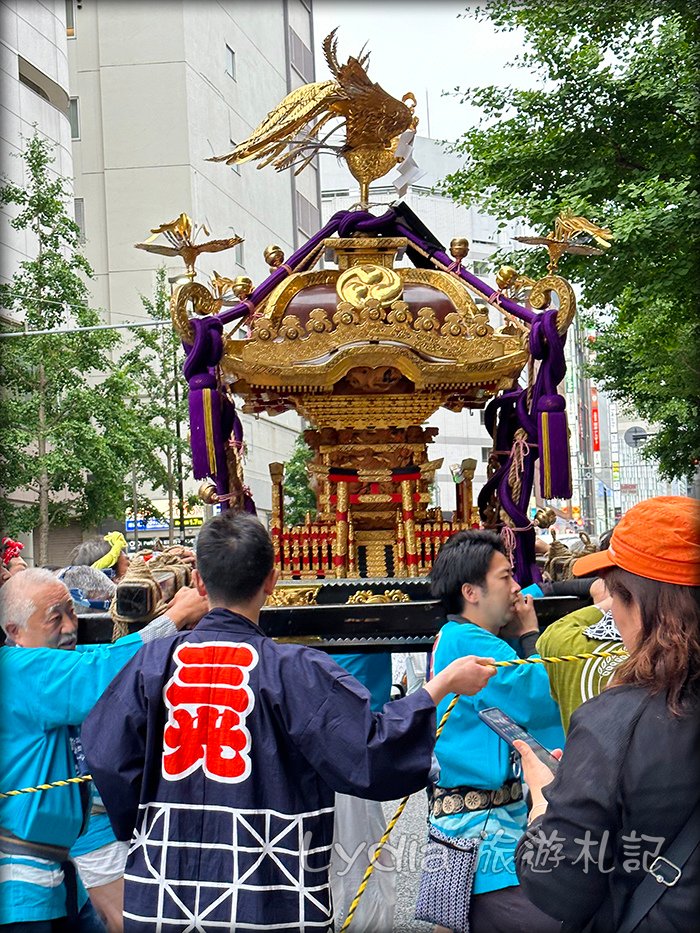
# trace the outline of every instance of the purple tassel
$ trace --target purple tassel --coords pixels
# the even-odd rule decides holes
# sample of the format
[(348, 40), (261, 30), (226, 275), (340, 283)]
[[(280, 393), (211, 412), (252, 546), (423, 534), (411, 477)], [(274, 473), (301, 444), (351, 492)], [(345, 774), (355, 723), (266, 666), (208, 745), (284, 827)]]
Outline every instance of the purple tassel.
[(223, 450), (221, 435), (221, 406), (220, 397), (215, 384), (215, 380), (209, 373), (193, 376), (190, 382), (189, 399), (190, 428), (193, 472), (196, 479), (214, 477), (225, 464), (222, 456)]
[(560, 498), (569, 499), (572, 494), (572, 486), (569, 444), (569, 435), (564, 398), (556, 394), (542, 396), (537, 404), (538, 416), (538, 429), (540, 449), (539, 465), (541, 494), (546, 499)]

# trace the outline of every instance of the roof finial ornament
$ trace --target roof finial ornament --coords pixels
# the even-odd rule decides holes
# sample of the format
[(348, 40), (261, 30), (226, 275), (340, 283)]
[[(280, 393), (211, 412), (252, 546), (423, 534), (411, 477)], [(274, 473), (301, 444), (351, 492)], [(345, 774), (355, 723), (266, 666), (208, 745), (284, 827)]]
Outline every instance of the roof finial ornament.
[[(247, 140), (241, 143), (230, 153), (209, 159), (233, 164), (259, 160), (258, 168), (271, 164), (279, 171), (296, 165), (295, 174), (303, 170), (322, 150), (331, 151), (345, 159), (351, 172), (360, 184), (360, 205), (364, 210), (368, 207), (370, 183), (388, 173), (402, 159), (396, 153), (400, 138), (406, 131), (416, 127), (415, 96), (409, 92), (398, 101), (378, 84), (371, 82), (367, 73), (369, 54), (362, 50), (358, 58), (350, 56), (345, 64), (338, 62), (336, 28), (323, 41), (324, 56), (334, 79), (304, 85), (294, 90), (264, 119)], [(330, 142), (339, 130), (345, 130), (344, 142)]]

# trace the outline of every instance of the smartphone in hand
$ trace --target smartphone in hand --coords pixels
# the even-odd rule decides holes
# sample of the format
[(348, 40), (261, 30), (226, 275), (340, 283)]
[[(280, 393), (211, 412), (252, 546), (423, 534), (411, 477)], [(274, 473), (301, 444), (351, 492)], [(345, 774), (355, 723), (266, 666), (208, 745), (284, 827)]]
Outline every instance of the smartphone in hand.
[(506, 742), (512, 747), (515, 740), (522, 741), (530, 746), (539, 760), (543, 762), (552, 772), (556, 773), (560, 762), (531, 735), (500, 709), (497, 706), (478, 711), (479, 717)]

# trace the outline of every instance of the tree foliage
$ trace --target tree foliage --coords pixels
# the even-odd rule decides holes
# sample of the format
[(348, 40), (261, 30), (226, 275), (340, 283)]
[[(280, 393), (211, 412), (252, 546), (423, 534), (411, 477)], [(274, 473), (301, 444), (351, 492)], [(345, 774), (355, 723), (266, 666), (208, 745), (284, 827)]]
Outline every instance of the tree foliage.
[[(22, 321), (28, 331), (54, 331), (46, 334), (29, 334), (2, 340), (0, 365), (0, 487), (4, 492), (0, 506), (0, 526), (9, 533), (39, 529), (39, 563), (46, 563), (49, 528), (76, 520), (86, 527), (95, 526), (109, 518), (122, 518), (131, 494), (129, 471), (138, 462), (143, 472), (156, 470), (149, 425), (132, 403), (136, 389), (127, 372), (114, 365), (112, 355), (120, 340), (115, 331), (102, 330), (59, 333), (62, 329), (100, 325), (100, 314), (89, 306), (88, 282), (94, 273), (80, 248), (80, 232), (67, 207), (71, 195), (66, 180), (54, 173), (52, 146), (37, 133), (27, 141), (23, 153), (26, 181), (24, 186), (6, 182), (0, 190), (0, 201), (16, 211), (11, 226), (26, 232), (35, 258), (23, 261), (13, 279), (0, 285), (0, 303), (10, 316)], [(21, 490), (31, 503), (20, 505), (6, 495)]]
[[(157, 269), (155, 286), (152, 296), (141, 295), (141, 302), (150, 319), (165, 321), (165, 326), (154, 328), (134, 328), (131, 332), (131, 345), (119, 360), (119, 371), (126, 384), (133, 387), (128, 399), (134, 414), (146, 424), (149, 435), (149, 457), (140, 459), (135, 465), (137, 488), (148, 486), (154, 490), (164, 490), (169, 503), (168, 514), (171, 541), (173, 539), (179, 499), (180, 469), (185, 476), (191, 472), (191, 462), (186, 430), (182, 432), (179, 425), (188, 423), (187, 387), (181, 368), (180, 342), (170, 323), (169, 301), (170, 297), (165, 266)], [(149, 500), (141, 497), (139, 501), (139, 511), (147, 516), (157, 514)]]
[(313, 519), (316, 514), (316, 497), (311, 487), (308, 466), (313, 456), (313, 451), (306, 443), (303, 434), (299, 434), (296, 439), (293, 454), (285, 466), (284, 477), (285, 507), (284, 520), (286, 525), (303, 524), (307, 512), (311, 513)]
[[(526, 47), (515, 64), (539, 74), (540, 86), (530, 90), (494, 86), (461, 90), (462, 97), (483, 110), (482, 122), (459, 138), (454, 150), (467, 156), (465, 167), (445, 180), (445, 190), (460, 203), (476, 203), (505, 220), (522, 218), (544, 234), (552, 228), (554, 218), (565, 207), (613, 230), (613, 248), (602, 258), (563, 257), (559, 271), (582, 286), (582, 301), (597, 332), (592, 372), (610, 395), (659, 426), (645, 452), (659, 460), (662, 473), (668, 477), (690, 476), (700, 455), (700, 422), (698, 418), (698, 283), (694, 268), (700, 231), (697, 155), (699, 150), (697, 77), (700, 68), (699, 3), (694, 0), (625, 0), (595, 4), (580, 0), (488, 0), (467, 9), (466, 15), (489, 19), (501, 30), (524, 29)], [(542, 275), (548, 257), (538, 250), (506, 257), (533, 275)]]

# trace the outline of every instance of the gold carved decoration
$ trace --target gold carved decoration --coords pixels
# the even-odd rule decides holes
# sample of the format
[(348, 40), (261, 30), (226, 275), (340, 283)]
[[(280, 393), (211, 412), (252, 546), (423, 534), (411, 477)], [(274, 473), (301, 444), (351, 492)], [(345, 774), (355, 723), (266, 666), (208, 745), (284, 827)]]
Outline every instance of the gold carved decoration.
[(393, 268), (396, 260), (401, 256), (409, 243), (406, 237), (368, 237), (364, 236), (342, 237), (337, 236), (324, 239), (321, 245), (325, 252), (326, 261), (336, 263), (340, 274), (350, 267), (368, 263)]
[(414, 313), (404, 301), (394, 301), (388, 310), (370, 298), (360, 311), (347, 302), (341, 302), (332, 317), (322, 308), (313, 309), (305, 325), (296, 315), (286, 315), (277, 328), (267, 316), (256, 319), (250, 339), (227, 338), (221, 367), (225, 380), (243, 380), (247, 385), (273, 386), (290, 391), (320, 389), (327, 392), (354, 369), (395, 369), (412, 382), (416, 389), (450, 387), (444, 398), (454, 393), (457, 386), (518, 376), (528, 357), (520, 335), (495, 334), (485, 314), (470, 316), (455, 311), (448, 313), (441, 324), (431, 307), (420, 308)]
[(177, 287), (173, 293), (170, 304), (173, 326), (182, 340), (189, 344), (194, 342), (194, 329), (191, 324), (187, 310), (188, 303), (192, 302), (193, 312), (199, 315), (217, 314), (221, 309), (222, 304), (220, 299), (216, 299), (204, 285), (196, 282), (188, 282)]
[[(230, 238), (196, 243), (196, 239), (201, 231), (208, 236), (209, 232), (204, 224), (195, 224), (187, 214), (181, 213), (176, 220), (162, 224), (150, 231), (152, 235), (142, 243), (135, 244), (136, 248), (149, 252), (170, 257), (180, 256), (185, 263), (187, 276), (193, 280), (195, 276), (195, 263), (200, 253), (204, 252), (211, 253), (226, 250), (242, 242), (243, 238), (236, 236)], [(157, 237), (162, 235), (169, 242), (169, 246), (157, 244), (153, 242)]]
[(368, 264), (354, 266), (341, 273), (336, 284), (336, 291), (339, 301), (346, 302), (357, 308), (363, 308), (369, 300), (375, 300), (383, 307), (388, 306), (401, 297), (403, 288), (401, 278), (395, 270), (381, 266)]
[(575, 215), (569, 210), (563, 210), (555, 220), (553, 231), (545, 236), (528, 236), (514, 237), (517, 241), (530, 245), (545, 245), (550, 257), (548, 269), (551, 274), (555, 273), (561, 256), (567, 253), (582, 255), (601, 255), (606, 250), (610, 248), (612, 236), (610, 229), (597, 226), (584, 217)]
[(519, 273), (515, 268), (508, 266), (501, 266), (496, 275), (496, 283), (499, 289), (513, 300), (517, 300), (522, 296), (528, 293), (531, 288), (535, 285), (535, 280), (526, 275)]
[(531, 289), (529, 301), (531, 308), (538, 310), (548, 307), (551, 303), (552, 291), (557, 295), (559, 302), (557, 314), (557, 329), (560, 334), (564, 334), (572, 322), (576, 308), (575, 296), (571, 285), (562, 277), (555, 275), (548, 275), (537, 281)]
[(268, 607), (275, 607), (302, 606), (316, 605), (316, 598), (321, 586), (309, 587), (290, 587), (285, 586), (276, 588), (268, 597), (265, 606)]
[(216, 297), (221, 299), (225, 299), (232, 296), (239, 301), (247, 299), (254, 287), (253, 281), (247, 276), (238, 276), (234, 279), (219, 275), (215, 270), (214, 275), (210, 280), (211, 287)]
[[(274, 325), (278, 325), (293, 298), (300, 292), (323, 285), (336, 290), (341, 273), (335, 270), (317, 270), (317, 271), (294, 274), (278, 285), (260, 308), (261, 316), (258, 320), (258, 326), (262, 326), (263, 319)], [(435, 289), (444, 295), (455, 307), (455, 311), (469, 317), (484, 317), (483, 313), (476, 304), (467, 287), (459, 280), (436, 270), (401, 268), (392, 271), (400, 278), (403, 288), (409, 284), (423, 285)], [(370, 257), (373, 265), (383, 265), (375, 250), (375, 256), (366, 253), (368, 265)], [(360, 308), (346, 297), (345, 303)], [(333, 300), (329, 294), (328, 299)]]
[(379, 397), (365, 396), (352, 397), (351, 405), (347, 396), (316, 396), (300, 394), (297, 401), (297, 410), (314, 424), (320, 426), (331, 425), (339, 428), (359, 426), (370, 426), (380, 428), (406, 424), (422, 424), (441, 406), (443, 395), (434, 393), (421, 393), (413, 395), (383, 395)]
[(591, 238), (601, 250), (607, 250), (611, 244), (612, 234), (609, 228), (602, 228), (580, 216), (575, 216), (571, 210), (563, 210), (555, 220), (553, 235), (554, 239), (562, 241), (567, 240), (572, 241), (581, 234)]
[(369, 590), (359, 590), (352, 594), (347, 600), (347, 604), (387, 603), (392, 602), (410, 602), (410, 597), (401, 590), (395, 589), (393, 590), (386, 590), (382, 593), (375, 593)]
[[(369, 54), (361, 54), (341, 65), (337, 58), (337, 42), (334, 29), (323, 41), (323, 51), (334, 80), (307, 84), (291, 92), (260, 124), (247, 139), (226, 155), (215, 157), (209, 161), (222, 161), (229, 165), (254, 160), (259, 160), (259, 168), (269, 164), (279, 171), (296, 165), (296, 175), (315, 158), (320, 150), (329, 150), (345, 158), (351, 172), (360, 184), (360, 201), (366, 207), (370, 182), (390, 171), (399, 161), (395, 153), (400, 138), (407, 130), (416, 128), (417, 121), (414, 117), (415, 97), (409, 93), (399, 100), (390, 95), (379, 85), (370, 81), (367, 72)], [(346, 138), (339, 143), (331, 143), (339, 129), (344, 129)], [(331, 121), (330, 131), (326, 126)]]

